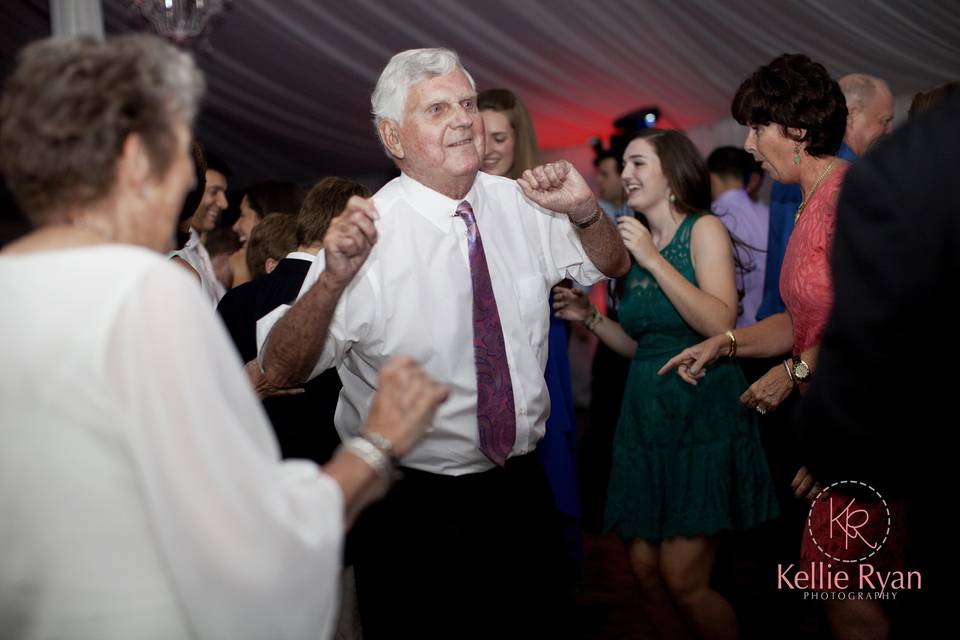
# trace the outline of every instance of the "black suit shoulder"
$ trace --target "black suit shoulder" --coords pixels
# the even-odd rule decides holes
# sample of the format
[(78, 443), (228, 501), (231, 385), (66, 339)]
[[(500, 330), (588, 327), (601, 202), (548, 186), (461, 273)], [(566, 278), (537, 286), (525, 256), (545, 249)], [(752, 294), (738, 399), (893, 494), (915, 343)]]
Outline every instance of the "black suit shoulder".
[(220, 301), (217, 310), (222, 318), (233, 341), (245, 363), (257, 356), (256, 335), (256, 322), (282, 304), (290, 304), (295, 301), (303, 281), (312, 263), (306, 260), (285, 258), (277, 266), (274, 271), (231, 289)]
[(251, 281), (233, 288), (226, 293), (217, 306), (217, 311), (223, 321), (234, 344), (245, 362), (247, 362), (256, 356), (255, 319), (251, 327), (250, 318), (254, 312), (257, 296), (258, 286), (256, 281)]
[(954, 360), (943, 352), (955, 332), (955, 318), (948, 312), (960, 277), (960, 184), (955, 175), (960, 163), (960, 99), (956, 99), (902, 126), (849, 170), (839, 202), (832, 261), (835, 304), (825, 332), (812, 385), (801, 406), (800, 426), (809, 467), (818, 479), (830, 480), (850, 476), (899, 490), (935, 466), (921, 463), (935, 449), (943, 404), (954, 396)]
[(311, 261), (294, 258), (286, 258), (279, 262), (273, 272), (254, 281), (258, 283), (256, 291), (255, 310), (256, 317), (255, 321), (272, 311), (279, 306), (285, 304), (291, 304), (296, 300), (303, 282), (312, 264)]

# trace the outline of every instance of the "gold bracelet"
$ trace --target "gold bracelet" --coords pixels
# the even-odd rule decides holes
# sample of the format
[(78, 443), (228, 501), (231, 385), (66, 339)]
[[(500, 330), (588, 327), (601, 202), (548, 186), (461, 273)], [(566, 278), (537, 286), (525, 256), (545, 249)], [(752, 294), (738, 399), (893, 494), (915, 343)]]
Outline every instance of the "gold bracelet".
[(732, 330), (727, 330), (724, 335), (729, 339), (730, 343), (727, 356), (730, 357), (735, 357), (737, 349), (737, 342), (734, 334)]
[(603, 316), (599, 314), (597, 308), (591, 304), (588, 316), (584, 319), (583, 324), (588, 330), (593, 331), (598, 323), (602, 320)]

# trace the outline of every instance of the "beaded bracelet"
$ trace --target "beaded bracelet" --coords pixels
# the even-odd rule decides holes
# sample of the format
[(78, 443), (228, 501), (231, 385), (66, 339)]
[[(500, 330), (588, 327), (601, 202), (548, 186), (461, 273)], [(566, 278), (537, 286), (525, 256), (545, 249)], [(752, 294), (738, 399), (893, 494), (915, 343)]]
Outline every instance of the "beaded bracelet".
[(361, 437), (354, 437), (343, 442), (342, 448), (357, 456), (375, 471), (381, 478), (389, 483), (392, 479), (393, 466), (389, 457), (382, 452), (379, 448), (369, 441)]
[(364, 431), (359, 436), (372, 444), (394, 464), (398, 461), (391, 441), (387, 438), (378, 432)]

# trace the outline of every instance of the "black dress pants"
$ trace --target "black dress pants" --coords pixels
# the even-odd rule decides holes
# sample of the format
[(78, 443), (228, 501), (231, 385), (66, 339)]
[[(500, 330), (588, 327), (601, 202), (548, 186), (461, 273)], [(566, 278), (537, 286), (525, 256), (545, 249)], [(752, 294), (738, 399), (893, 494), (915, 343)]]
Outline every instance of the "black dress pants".
[(355, 564), (359, 608), (365, 640), (384, 638), (565, 638), (573, 634), (571, 627), (573, 598), (563, 568), (562, 529), (546, 477), (533, 454), (509, 460), (503, 468), (455, 477), (408, 469), (383, 500), (369, 508), (355, 526), (356, 553)]

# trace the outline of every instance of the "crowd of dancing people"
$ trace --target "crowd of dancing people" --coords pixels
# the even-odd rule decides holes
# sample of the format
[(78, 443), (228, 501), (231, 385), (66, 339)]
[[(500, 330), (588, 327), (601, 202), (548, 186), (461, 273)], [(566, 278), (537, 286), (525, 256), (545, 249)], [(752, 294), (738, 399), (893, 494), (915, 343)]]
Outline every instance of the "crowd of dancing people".
[[(748, 635), (739, 606), (716, 583), (718, 556), (730, 540), (777, 538), (783, 566), (810, 567), (832, 557), (830, 586), (817, 588), (822, 633), (841, 639), (905, 637), (927, 614), (915, 593), (913, 608), (836, 584), (839, 570), (861, 565), (886, 576), (923, 575), (926, 592), (938, 587), (932, 510), (940, 465), (924, 463), (939, 403), (950, 400), (947, 303), (957, 274), (959, 84), (947, 83), (916, 95), (906, 124), (893, 131), (894, 97), (883, 79), (857, 73), (834, 80), (824, 66), (802, 54), (784, 54), (757, 67), (730, 95), (730, 115), (745, 128), (744, 142), (702, 153), (682, 130), (641, 127), (597, 155), (594, 178), (564, 160), (543, 163), (531, 118), (519, 94), (478, 86), (452, 49), (405, 50), (389, 59), (370, 97), (376, 133), (399, 175), (382, 186), (333, 175), (306, 186), (268, 176), (237, 191), (227, 159), (193, 139), (206, 81), (191, 56), (151, 36), (131, 35), (101, 41), (45, 39), (22, 49), (0, 100), (0, 172), (31, 230), (3, 246), (0, 258), (2, 369), (0, 376), (0, 636), (14, 638), (581, 638), (575, 614), (585, 529), (619, 537), (636, 586), (635, 605), (656, 638), (735, 638)], [(596, 342), (590, 419), (578, 429), (568, 343)], [(825, 498), (858, 507), (860, 538), (878, 542), (864, 559), (832, 539), (833, 513), (813, 507)], [(761, 561), (765, 590), (797, 579)]]

